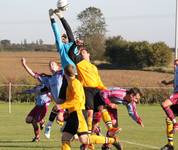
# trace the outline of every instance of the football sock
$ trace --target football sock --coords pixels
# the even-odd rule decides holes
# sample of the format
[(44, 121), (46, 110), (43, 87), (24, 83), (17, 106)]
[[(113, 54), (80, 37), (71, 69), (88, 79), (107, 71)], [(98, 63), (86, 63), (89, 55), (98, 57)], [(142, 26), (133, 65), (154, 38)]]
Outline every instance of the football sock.
[(32, 125), (33, 125), (35, 137), (39, 138), (40, 134), (39, 136), (40, 133), (40, 131), (39, 127), (36, 122), (33, 122)]
[(167, 134), (168, 144), (173, 146), (173, 137), (174, 135), (172, 131), (173, 131), (173, 124), (171, 120), (167, 118), (166, 120), (167, 130)]
[(54, 122), (55, 119), (57, 115), (57, 112), (56, 112), (52, 110), (49, 117), (49, 121)]
[(102, 136), (93, 135), (89, 135), (88, 137), (89, 139), (88, 140), (88, 144), (106, 144), (104, 143), (109, 144), (113, 144), (116, 140), (113, 138), (106, 137)]
[(105, 109), (103, 109), (102, 112), (102, 118), (108, 128), (109, 129), (113, 127), (112, 124), (111, 118), (107, 110)]
[(91, 133), (92, 129), (92, 122), (93, 118), (89, 116), (88, 116), (87, 120), (88, 128), (89, 133)]

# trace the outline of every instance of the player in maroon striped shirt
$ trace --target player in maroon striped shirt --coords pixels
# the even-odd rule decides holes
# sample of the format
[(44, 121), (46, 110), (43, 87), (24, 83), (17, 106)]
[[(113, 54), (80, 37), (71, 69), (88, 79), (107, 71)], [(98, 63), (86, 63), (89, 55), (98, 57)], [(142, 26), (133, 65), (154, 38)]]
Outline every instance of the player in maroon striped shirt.
[[(139, 103), (141, 95), (141, 93), (139, 89), (137, 88), (132, 88), (128, 90), (117, 87), (113, 87), (115, 88), (110, 88), (106, 90), (102, 90), (100, 93), (101, 96), (106, 105), (107, 109), (108, 107), (108, 112), (109, 112), (112, 119), (113, 126), (116, 127), (118, 126), (117, 109), (117, 104), (121, 104), (125, 105), (128, 111), (129, 116), (136, 122), (143, 127), (145, 127), (144, 126), (141, 119), (138, 114), (136, 110), (136, 104)], [(101, 117), (100, 112), (96, 111), (94, 115), (93, 122), (94, 123), (93, 128), (94, 126), (93, 130), (95, 131), (98, 129), (98, 125), (101, 119)], [(103, 145), (103, 148), (105, 148), (109, 145)]]
[(176, 120), (176, 116), (178, 116), (178, 73), (178, 60), (177, 58), (174, 62), (175, 75), (175, 79), (172, 80), (167, 82), (166, 80), (162, 81), (162, 83), (166, 85), (173, 84), (174, 86), (174, 91), (172, 95), (162, 103), (162, 107), (165, 112), (167, 116), (166, 120), (166, 124), (167, 128), (166, 129), (168, 142), (165, 146), (160, 149), (163, 150), (174, 150), (174, 144), (173, 140), (175, 131), (177, 131), (178, 129), (178, 124)]

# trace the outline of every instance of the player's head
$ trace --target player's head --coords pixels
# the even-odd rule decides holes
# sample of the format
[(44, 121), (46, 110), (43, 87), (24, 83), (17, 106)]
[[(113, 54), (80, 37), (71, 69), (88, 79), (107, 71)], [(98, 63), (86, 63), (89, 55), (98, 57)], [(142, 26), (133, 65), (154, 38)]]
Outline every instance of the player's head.
[(127, 95), (129, 95), (130, 99), (130, 101), (133, 101), (137, 103), (140, 101), (141, 95), (142, 95), (140, 90), (137, 88), (132, 88), (127, 91)]
[(49, 67), (51, 72), (54, 73), (60, 70), (61, 68), (61, 67), (58, 63), (54, 61), (50, 61), (49, 63)]
[(178, 59), (175, 59), (174, 61), (174, 65), (177, 66), (178, 66)]
[(62, 39), (63, 44), (64, 43), (68, 43), (68, 38), (66, 34), (64, 32), (61, 37)]
[(87, 48), (83, 46), (79, 46), (79, 51), (83, 58), (84, 59), (89, 61), (90, 59), (90, 54), (87, 49)]
[(67, 66), (66, 66), (64, 70), (66, 77), (75, 77), (75, 69), (73, 65), (69, 65)]

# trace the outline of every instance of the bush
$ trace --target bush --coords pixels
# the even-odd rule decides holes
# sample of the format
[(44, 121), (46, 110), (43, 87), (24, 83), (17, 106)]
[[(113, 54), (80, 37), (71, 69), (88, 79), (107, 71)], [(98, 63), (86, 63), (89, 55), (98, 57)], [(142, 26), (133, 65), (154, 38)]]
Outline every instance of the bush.
[(123, 38), (119, 36), (117, 37), (109, 38), (106, 42), (106, 50), (105, 54), (108, 58), (108, 59), (112, 64), (116, 64), (118, 67), (133, 68), (141, 68), (141, 69), (145, 67), (156, 66), (158, 67), (163, 66), (168, 66), (170, 63), (172, 59), (172, 51), (165, 43), (161, 42), (151, 44), (145, 41), (141, 42), (130, 42), (123, 39)]
[[(31, 86), (19, 87), (13, 87), (12, 85), (12, 102), (21, 102), (19, 103), (24, 102), (34, 102), (34, 94), (17, 94), (17, 93), (27, 89), (33, 88)], [(4, 87), (1, 87), (0, 90), (0, 100), (6, 102), (10, 101), (9, 100), (9, 90), (8, 86)]]
[(162, 102), (168, 98), (169, 98), (173, 90), (171, 89), (160, 89), (162, 88), (154, 89), (155, 88), (148, 89), (144, 88), (146, 89), (142, 89), (142, 93), (143, 95), (141, 99), (141, 103), (144, 104), (154, 104), (158, 103), (158, 104)]

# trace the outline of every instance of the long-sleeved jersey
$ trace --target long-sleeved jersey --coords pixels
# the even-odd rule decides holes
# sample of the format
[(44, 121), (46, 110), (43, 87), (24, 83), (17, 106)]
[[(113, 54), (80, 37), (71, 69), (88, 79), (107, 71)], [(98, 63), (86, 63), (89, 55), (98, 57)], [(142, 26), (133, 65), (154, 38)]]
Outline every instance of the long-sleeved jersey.
[(83, 87), (79, 80), (75, 79), (71, 79), (68, 83), (68, 85), (66, 95), (66, 99), (64, 103), (60, 105), (62, 109), (68, 109), (70, 113), (74, 111), (80, 110), (84, 110), (85, 108), (85, 96)]
[(124, 89), (117, 87), (113, 87), (115, 88), (110, 88), (107, 90), (102, 90), (100, 93), (100, 94), (102, 98), (106, 104), (112, 103), (117, 104), (121, 104), (125, 105), (128, 111), (129, 116), (135, 121), (139, 124), (143, 123), (142, 122), (142, 121), (137, 112), (136, 107), (136, 103), (132, 101), (133, 102), (129, 102), (123, 98), (127, 95), (126, 94), (127, 90), (125, 89)]
[(55, 73), (50, 77), (48, 83), (49, 81), (49, 86), (50, 88), (49, 87), (52, 96), (56, 103), (57, 102), (58, 102), (59, 99), (58, 99), (62, 84), (63, 76), (63, 71), (62, 70)]
[(40, 84), (42, 85), (39, 85), (33, 88), (34, 89), (29, 89), (22, 92), (22, 93), (27, 94), (35, 94), (35, 104), (38, 106), (49, 105), (50, 101), (51, 101), (51, 97), (49, 92), (48, 91), (42, 92), (43, 89), (46, 88), (44, 84)]
[(76, 44), (74, 43), (71, 47), (69, 51), (69, 56), (71, 59), (76, 65), (78, 75), (78, 79), (79, 79), (83, 86), (84, 87), (88, 87), (97, 88), (103, 90), (101, 89), (106, 89), (106, 88), (102, 82), (96, 66), (92, 64), (88, 61), (82, 58), (82, 57), (79, 53), (75, 51), (76, 49)]
[[(51, 21), (51, 25), (54, 33), (56, 44), (57, 49), (61, 59), (62, 68), (64, 69), (66, 66), (70, 64), (74, 66), (75, 68), (75, 65), (71, 59), (69, 58), (68, 53), (70, 48), (74, 42), (73, 37), (72, 39), (71, 33), (70, 35), (68, 34), (69, 32), (66, 31), (69, 38), (69, 43), (64, 43), (62, 42), (61, 33), (56, 22), (54, 18), (52, 18)], [(61, 21), (63, 25), (67, 25), (65, 24), (67, 23), (64, 18), (61, 18)], [(64, 26), (65, 29), (70, 29), (69, 26)]]

